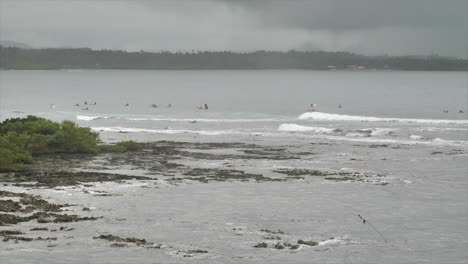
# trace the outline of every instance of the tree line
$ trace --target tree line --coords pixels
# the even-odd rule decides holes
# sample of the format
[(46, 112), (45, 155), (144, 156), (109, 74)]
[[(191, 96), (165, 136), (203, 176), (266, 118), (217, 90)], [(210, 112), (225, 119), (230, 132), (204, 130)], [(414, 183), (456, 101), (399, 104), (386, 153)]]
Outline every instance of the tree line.
[(468, 71), (468, 60), (463, 59), (435, 56), (367, 56), (346, 52), (302, 51), (290, 51), (286, 52), (270, 51), (240, 52), (222, 51), (170, 52), (166, 51), (156, 52), (129, 52), (121, 50), (95, 50), (88, 48), (65, 48), (25, 49), (0, 46), (0, 69), (32, 70), (63, 69), (144, 69), (167, 70), (189, 70), (196, 69), (200, 70), (219, 69), (305, 69), (309, 70), (376, 69), (381, 70), (385, 69), (392, 70), (431, 70)]

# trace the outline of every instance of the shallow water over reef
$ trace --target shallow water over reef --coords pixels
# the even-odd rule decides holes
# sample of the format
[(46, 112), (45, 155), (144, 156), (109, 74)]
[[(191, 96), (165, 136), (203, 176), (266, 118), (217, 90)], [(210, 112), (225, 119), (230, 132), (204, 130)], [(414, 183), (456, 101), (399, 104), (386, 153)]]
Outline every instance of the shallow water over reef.
[[(145, 143), (142, 150), (136, 152), (89, 155), (39, 156), (31, 171), (22, 175), (0, 175), (1, 191), (0, 200), (11, 200), (1, 213), (16, 215), (9, 223), (0, 227), (0, 237), (8, 241), (0, 242), (0, 263), (318, 263), (466, 263), (468, 242), (467, 180), (468, 130), (466, 106), (466, 73), (255, 71), (164, 71), (84, 71), (12, 72), (0, 71), (0, 113), (2, 119), (33, 114), (57, 120), (69, 119), (100, 132), (102, 140), (109, 143), (130, 139)], [(54, 206), (32, 199), (21, 200), (23, 193), (34, 194)], [(208, 111), (195, 109), (205, 103), (209, 105)], [(82, 110), (85, 99), (89, 103), (88, 110)], [(55, 214), (76, 215), (61, 218)], [(312, 112), (311, 103), (317, 104)]]

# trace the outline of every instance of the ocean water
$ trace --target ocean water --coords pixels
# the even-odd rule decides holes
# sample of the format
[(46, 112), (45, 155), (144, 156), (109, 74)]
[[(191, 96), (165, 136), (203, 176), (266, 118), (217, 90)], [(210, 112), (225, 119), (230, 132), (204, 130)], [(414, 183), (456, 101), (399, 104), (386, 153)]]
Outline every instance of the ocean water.
[[(333, 72), (313, 71), (98, 71), (65, 70), (61, 71), (0, 71), (0, 119), (33, 113), (55, 120), (68, 119), (104, 132), (127, 132), (140, 133), (143, 139), (149, 134), (158, 134), (162, 139), (168, 135), (181, 134), (216, 136), (221, 135), (285, 136), (326, 137), (339, 139), (396, 141), (426, 144), (466, 144), (468, 127), (468, 77), (466, 72), (375, 72), (337, 71)], [(204, 104), (208, 104), (208, 110), (199, 110)]]
[[(313, 152), (314, 156), (303, 160), (251, 160), (227, 161), (187, 160), (201, 166), (223, 168), (228, 161), (236, 168), (269, 176), (274, 168), (324, 169), (380, 173), (386, 175), (382, 183), (328, 182), (312, 180), (263, 183), (222, 182), (205, 184), (192, 183), (143, 189), (139, 183), (124, 185), (100, 184), (96, 188), (120, 194), (112, 197), (91, 197), (77, 189), (41, 189), (32, 191), (62, 203), (83, 203), (94, 208), (106, 218), (99, 223), (77, 223), (72, 247), (60, 243), (54, 248), (33, 244), (0, 244), (0, 259), (2, 263), (30, 263), (39, 257), (49, 263), (94, 263), (101, 262), (126, 263), (132, 261), (142, 263), (468, 263), (468, 231), (468, 72), (318, 71), (64, 71), (0, 71), (0, 120), (33, 114), (59, 121), (68, 119), (98, 131), (106, 143), (129, 139), (143, 142), (165, 140), (200, 142), (243, 142), (269, 146), (279, 146), (296, 151)], [(203, 258), (182, 258), (168, 252), (134, 248), (112, 249), (88, 238), (104, 232), (129, 236), (143, 237), (150, 241), (160, 241), (183, 248), (197, 247), (207, 249), (210, 253)], [(285, 230), (284, 240), (313, 239), (321, 241), (318, 247), (305, 247), (293, 252), (251, 247), (262, 240), (258, 233), (263, 228)], [(374, 224), (386, 241), (358, 219), (356, 214), (361, 214)], [(125, 217), (125, 222), (115, 221)]]

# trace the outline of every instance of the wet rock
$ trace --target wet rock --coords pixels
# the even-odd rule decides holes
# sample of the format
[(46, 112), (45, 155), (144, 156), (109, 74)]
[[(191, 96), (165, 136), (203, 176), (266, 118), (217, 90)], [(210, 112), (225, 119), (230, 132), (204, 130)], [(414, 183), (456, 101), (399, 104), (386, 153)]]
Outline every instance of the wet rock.
[(21, 206), (19, 202), (16, 202), (12, 200), (0, 200), (0, 211), (7, 212), (13, 212), (20, 211), (22, 207)]
[(25, 237), (9, 235), (4, 237), (2, 241), (5, 242), (9, 242), (7, 241), (12, 240), (16, 242), (21, 241), (29, 242), (32, 241), (36, 240), (37, 241), (54, 241), (58, 239), (55, 237), (48, 237), (44, 238), (40, 237), (34, 238), (29, 237)]
[(343, 181), (355, 181), (355, 178), (347, 177), (327, 177), (324, 179), (332, 181), (338, 181), (336, 182)]
[(299, 249), (300, 247), (300, 245), (298, 244), (294, 245), (292, 245), (291, 244), (290, 249), (295, 250)]
[(11, 236), (3, 236), (5, 237), (1, 240), (4, 242), (7, 242), (11, 240), (14, 240), (16, 242), (21, 241), (25, 241), (27, 242), (32, 241), (35, 239), (28, 237)]
[(244, 181), (248, 181), (253, 180), (258, 182), (267, 181), (283, 181), (282, 179), (278, 179), (274, 178), (266, 177), (260, 174), (253, 174), (238, 170), (217, 169), (205, 168), (195, 168), (185, 173), (182, 175), (191, 176), (197, 176), (195, 177), (187, 177), (184, 179), (194, 180), (206, 183), (212, 181), (226, 181), (231, 180)]
[(258, 243), (258, 244), (253, 246), (253, 247), (258, 248), (267, 248), (268, 246), (268, 244), (264, 242), (260, 242), (262, 243)]
[(274, 236), (264, 236), (263, 239), (270, 240), (281, 240), (281, 237), (276, 235), (277, 236), (272, 235)]
[(123, 243), (114, 243), (109, 246), (113, 247), (128, 247), (128, 245)]
[(277, 242), (274, 246), (275, 249), (281, 250), (285, 248), (284, 245), (278, 242), (278, 244)]
[[(272, 148), (266, 148), (262, 149), (253, 149), (241, 150), (246, 154), (247, 154), (251, 155), (246, 158), (249, 159), (259, 159), (278, 160), (285, 160), (296, 159), (300, 159), (300, 157), (291, 154), (285, 151), (287, 149), (283, 148), (278, 149)], [(296, 155), (301, 155), (297, 153), (296, 153)]]
[(25, 217), (18, 216), (9, 214), (0, 214), (0, 226), (7, 225), (16, 224), (20, 222), (28, 221), (29, 220)]
[(209, 252), (207, 250), (193, 249), (192, 250), (188, 250), (187, 253), (192, 254), (205, 254)]
[(284, 231), (283, 231), (279, 229), (276, 231), (271, 230), (267, 229), (262, 229), (259, 231), (264, 232), (270, 234), (284, 234)]
[(5, 191), (0, 191), (0, 197), (14, 197), (19, 199), (19, 201), (14, 201), (10, 199), (8, 200), (0, 200), (0, 211), (7, 212), (17, 212), (28, 213), (36, 210), (53, 211), (59, 211), (61, 207), (65, 206), (67, 205), (58, 205), (50, 203), (36, 196), (24, 193), (17, 193)]
[(99, 218), (93, 217), (81, 217), (77, 215), (61, 214), (38, 212), (40, 213), (36, 213), (31, 216), (32, 219), (37, 219), (38, 223), (52, 223), (50, 222), (56, 223), (60, 223), (73, 222), (89, 220), (96, 220)]
[(310, 246), (314, 246), (318, 245), (318, 242), (314, 241), (305, 241), (300, 239), (300, 240), (296, 243)]
[(105, 235), (101, 235), (97, 237), (92, 237), (95, 239), (103, 239), (109, 241), (116, 242), (120, 242), (133, 243), (139, 246), (139, 245), (154, 244), (148, 242), (144, 239), (134, 238), (136, 237), (128, 238), (121, 238), (121, 237), (109, 234)]
[(284, 174), (290, 176), (325, 176), (330, 175), (330, 173), (321, 171), (319, 170), (299, 169), (287, 169), (286, 168), (282, 169), (274, 170), (274, 172)]
[(48, 228), (44, 227), (37, 227), (30, 229), (30, 231), (48, 231)]
[(38, 223), (49, 223), (72, 222), (88, 220), (96, 220), (96, 217), (81, 217), (77, 215), (60, 214), (52, 213), (41, 212), (37, 212), (32, 215), (28, 216), (20, 216), (8, 214), (0, 214), (0, 226), (5, 225), (17, 224), (21, 222), (27, 222), (36, 219)]
[[(54, 171), (50, 172), (49, 171), (47, 175), (43, 175), (37, 172), (33, 171), (27, 171), (15, 173), (14, 182), (19, 186), (34, 187), (38, 187), (42, 186), (51, 188), (59, 186), (67, 186), (78, 185), (82, 183), (97, 182), (106, 182), (124, 180), (152, 180), (154, 179), (146, 177), (140, 176), (134, 176), (115, 174), (92, 172), (82, 172), (60, 171)], [(34, 184), (28, 184), (24, 182), (37, 182)]]
[(3, 230), (1, 231), (0, 232), (0, 236), (4, 236), (17, 235), (23, 234), (24, 233), (18, 230)]
[(373, 144), (369, 145), (369, 148), (378, 148), (385, 147), (389, 147), (389, 145), (385, 144)]

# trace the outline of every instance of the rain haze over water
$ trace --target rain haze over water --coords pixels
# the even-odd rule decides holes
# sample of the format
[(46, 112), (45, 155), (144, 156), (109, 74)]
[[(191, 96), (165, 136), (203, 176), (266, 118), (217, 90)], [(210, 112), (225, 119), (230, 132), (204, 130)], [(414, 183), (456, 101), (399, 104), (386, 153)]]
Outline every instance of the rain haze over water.
[[(4, 68), (0, 70), (0, 121), (33, 115), (57, 122), (68, 120), (99, 133), (100, 144), (106, 146), (129, 140), (139, 142), (138, 149), (120, 152), (38, 154), (24, 172), (0, 172), (0, 263), (389, 263), (466, 263), (468, 243), (468, 73), (465, 69), (468, 48), (466, 1), (339, 1), (241, 1), (219, 0), (181, 1), (20, 1), (0, 0), (0, 46)], [(325, 70), (255, 68), (250, 66), (274, 64), (276, 53), (257, 53), (255, 59), (242, 53), (258, 50), (279, 51), (291, 60), (310, 51), (327, 51), (346, 61), (350, 51), (367, 56), (352, 55), (372, 66), (385, 59), (405, 68), (411, 63), (412, 71), (344, 64), (339, 68), (322, 61)], [(150, 65), (149, 52), (161, 52), (151, 63), (167, 56), (166, 70), (123, 69), (121, 58), (137, 58), (137, 65)], [(197, 51), (233, 51), (248, 66), (229, 71), (220, 55)], [(419, 69), (421, 60), (431, 66), (448, 60), (456, 71), (430, 71)], [(0, 124), (0, 169), (4, 158), (5, 139), (14, 138), (14, 133), (3, 132)], [(200, 64), (184, 65), (184, 58), (200, 55)], [(73, 52), (82, 47), (97, 49), (96, 57), (84, 57), (91, 50), (81, 49), (78, 57)], [(202, 65), (221, 65), (219, 69), (206, 70)], [(380, 55), (410, 56), (395, 59)], [(59, 50), (61, 55), (46, 52)], [(171, 58), (179, 64), (170, 64)]]

